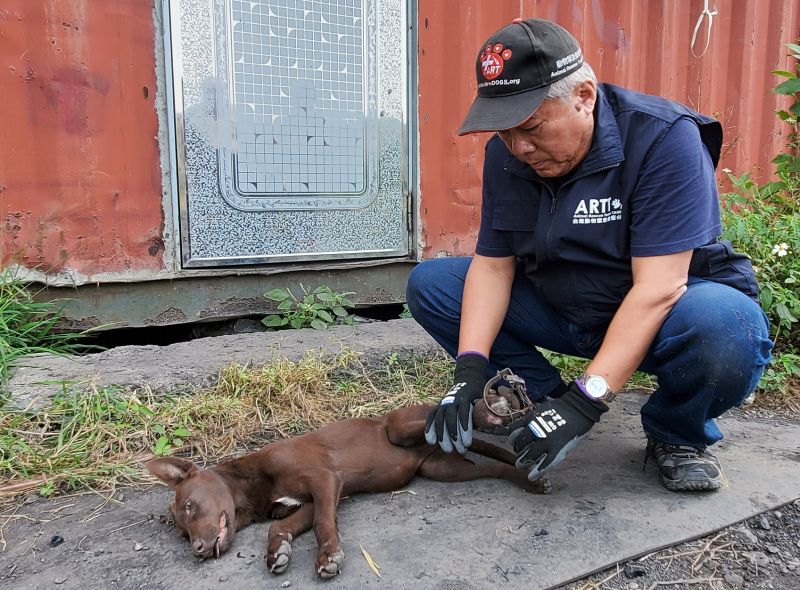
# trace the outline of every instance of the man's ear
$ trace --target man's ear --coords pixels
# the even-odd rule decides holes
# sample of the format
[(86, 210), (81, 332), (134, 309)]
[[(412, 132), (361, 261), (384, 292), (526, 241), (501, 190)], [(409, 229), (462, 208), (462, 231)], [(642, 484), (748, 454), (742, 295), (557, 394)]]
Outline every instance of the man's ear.
[(595, 83), (592, 79), (587, 79), (576, 87), (575, 94), (577, 99), (574, 103), (577, 111), (585, 110), (592, 114), (597, 98), (597, 88)]
[(175, 457), (163, 457), (151, 459), (144, 464), (145, 468), (162, 481), (168, 485), (171, 489), (175, 489), (178, 485), (199, 470), (199, 469), (192, 460)]

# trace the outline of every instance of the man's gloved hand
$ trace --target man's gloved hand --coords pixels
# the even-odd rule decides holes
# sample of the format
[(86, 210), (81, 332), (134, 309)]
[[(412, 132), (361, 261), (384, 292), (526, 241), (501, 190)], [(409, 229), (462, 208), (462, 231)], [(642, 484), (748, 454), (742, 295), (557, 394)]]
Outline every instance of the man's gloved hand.
[(489, 360), (477, 353), (465, 353), (457, 357), (454, 378), (454, 384), (439, 404), (428, 416), (425, 429), (425, 438), (428, 444), (438, 444), (444, 452), (451, 453), (454, 449), (463, 455), (472, 442), (472, 402), (482, 397), (486, 380), (485, 373)]
[(576, 446), (600, 420), (602, 414), (609, 410), (604, 402), (590, 398), (583, 390), (580, 383), (572, 381), (563, 395), (555, 399), (550, 399), (539, 405), (530, 413), (516, 421), (510, 428), (511, 432), (508, 441), (513, 446), (516, 456), (516, 467), (528, 471), (528, 479), (532, 481), (539, 479), (547, 470), (561, 462), (570, 450)]

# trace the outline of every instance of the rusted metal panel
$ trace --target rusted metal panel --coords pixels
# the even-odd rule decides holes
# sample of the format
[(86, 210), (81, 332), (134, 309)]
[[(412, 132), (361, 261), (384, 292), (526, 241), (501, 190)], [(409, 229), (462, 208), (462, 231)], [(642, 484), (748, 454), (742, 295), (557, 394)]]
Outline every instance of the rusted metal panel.
[(155, 45), (152, 0), (4, 0), (0, 6), (0, 201), (0, 267), (13, 263), (53, 274), (67, 269), (86, 276), (137, 271), (159, 271), (163, 266), (163, 238), (162, 185), (157, 137)]
[(474, 96), (474, 59), (478, 48), (489, 34), (519, 16), (545, 18), (556, 21), (576, 35), (600, 80), (675, 99), (722, 120), (726, 138), (721, 166), (737, 173), (749, 171), (764, 179), (772, 172), (770, 161), (784, 145), (786, 127), (773, 113), (784, 104), (783, 98), (769, 92), (777, 84), (772, 69), (793, 69), (785, 45), (800, 37), (800, 0), (766, 0), (762, 1), (718, 0), (708, 2), (718, 13), (712, 19), (711, 40), (705, 51), (708, 17), (702, 22), (693, 48), (691, 35), (704, 7), (704, 0), (579, 0), (575, 1), (523, 0), (516, 2), (490, 2), (483, 0), (419, 0), (418, 23), (419, 43), (420, 208), (422, 257), (472, 254), (479, 221), (480, 181), (485, 135), (458, 138), (455, 133)]
[(275, 311), (275, 303), (267, 300), (262, 294), (276, 288), (290, 288), (295, 295), (301, 295), (300, 285), (312, 289), (323, 284), (340, 293), (351, 292), (356, 294), (349, 297), (357, 307), (399, 303), (405, 300), (406, 279), (413, 263), (408, 261), (398, 261), (393, 263), (333, 268), (328, 265), (298, 267), (291, 273), (256, 273), (222, 276), (197, 276), (174, 280), (158, 280), (133, 283), (108, 283), (97, 289), (94, 284), (75, 287), (47, 287), (36, 295), (41, 300), (59, 299), (64, 301), (65, 326), (77, 330), (92, 328), (109, 329), (158, 326), (226, 319), (250, 315), (262, 315)]

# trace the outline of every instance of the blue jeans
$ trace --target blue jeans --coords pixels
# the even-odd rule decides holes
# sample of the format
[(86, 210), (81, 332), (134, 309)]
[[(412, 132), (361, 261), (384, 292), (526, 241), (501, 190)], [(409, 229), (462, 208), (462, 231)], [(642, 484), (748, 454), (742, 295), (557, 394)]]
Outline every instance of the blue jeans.
[[(690, 277), (687, 291), (670, 311), (638, 370), (657, 376), (659, 386), (640, 410), (645, 433), (667, 443), (704, 447), (720, 440), (724, 437), (713, 419), (743, 401), (755, 388), (771, 356), (768, 321), (758, 304), (744, 294), (725, 285)], [(487, 378), (508, 366), (524, 379), (532, 399), (542, 399), (560, 383), (561, 375), (535, 347), (578, 357), (591, 358), (597, 353), (604, 337), (604, 331), (588, 332), (566, 321), (542, 299), (522, 271), (518, 270), (513, 285), (508, 312), (492, 348)], [(452, 356), (457, 353), (460, 316), (464, 281), (471, 258), (446, 258), (424, 261), (415, 267), (408, 278), (407, 297), (409, 309), (417, 322)]]

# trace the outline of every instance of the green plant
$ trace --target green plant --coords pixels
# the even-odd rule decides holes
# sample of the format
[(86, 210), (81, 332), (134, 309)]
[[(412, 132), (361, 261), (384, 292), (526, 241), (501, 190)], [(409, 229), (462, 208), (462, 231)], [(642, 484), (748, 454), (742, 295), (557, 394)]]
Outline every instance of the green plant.
[(42, 302), (34, 300), (36, 294), (29, 289), (24, 281), (20, 280), (10, 270), (0, 271), (0, 386), (5, 382), (15, 361), (25, 355), (45, 352), (59, 354), (69, 354), (87, 350), (91, 347), (76, 342), (89, 331), (77, 333), (71, 332), (60, 332), (57, 327), (62, 318), (62, 311), (56, 301)]
[(45, 498), (51, 497), (56, 490), (55, 481), (49, 480), (43, 485), (39, 488), (38, 493), (41, 496)]
[(319, 330), (325, 330), (329, 326), (339, 323), (352, 324), (354, 320), (345, 308), (351, 308), (355, 305), (346, 297), (355, 294), (350, 292), (340, 293), (332, 291), (330, 287), (320, 286), (309, 292), (304, 286), (300, 285), (303, 297), (297, 298), (292, 291), (287, 288), (276, 288), (263, 295), (268, 299), (278, 303), (277, 308), (281, 313), (268, 315), (261, 321), (266, 327), (278, 329), (290, 327), (296, 329), (309, 327)]
[(761, 388), (788, 393), (792, 382), (800, 377), (800, 291), (797, 286), (800, 282), (800, 137), (798, 133), (800, 118), (800, 45), (788, 44), (790, 55), (796, 62), (794, 71), (777, 70), (772, 73), (787, 79), (775, 87), (773, 92), (789, 97), (791, 101), (788, 108), (777, 111), (777, 116), (789, 126), (786, 138), (786, 149), (772, 160), (775, 166), (774, 179), (761, 184), (754, 181), (749, 174), (734, 175), (727, 169), (723, 170), (731, 184), (731, 190), (721, 196), (724, 234), (737, 248), (750, 256), (759, 282), (761, 303), (771, 323), (771, 335), (775, 341), (772, 364), (766, 369)]
[(191, 431), (184, 427), (174, 428), (168, 431), (166, 426), (162, 424), (157, 424), (151, 427), (153, 432), (159, 435), (159, 437), (154, 448), (154, 454), (160, 456), (169, 455), (174, 449), (182, 447), (184, 443), (183, 439), (192, 435)]

